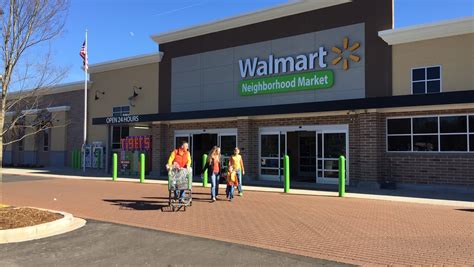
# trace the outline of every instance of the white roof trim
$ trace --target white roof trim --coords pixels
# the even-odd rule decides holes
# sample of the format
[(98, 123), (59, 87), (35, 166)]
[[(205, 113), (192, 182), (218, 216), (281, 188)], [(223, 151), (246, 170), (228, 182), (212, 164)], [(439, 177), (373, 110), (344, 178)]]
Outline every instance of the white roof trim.
[(151, 37), (156, 43), (161, 44), (189, 38), (211, 33), (240, 27), (265, 21), (271, 20), (296, 14), (351, 2), (353, 0), (294, 0), (281, 5), (241, 15), (231, 17), (203, 24), (174, 31), (152, 35)]
[[(68, 111), (72, 108), (69, 106), (57, 106), (55, 107), (49, 107), (45, 109), (49, 112), (55, 112)], [(22, 110), (21, 113), (23, 113), (25, 115), (31, 115), (36, 114), (42, 111), (44, 109), (29, 109), (27, 110)], [(17, 113), (14, 111), (8, 111), (10, 112), (5, 112), (5, 115), (6, 117), (15, 115)]]
[[(47, 95), (60, 93), (73, 91), (80, 90), (84, 90), (84, 81), (78, 81), (80, 82), (75, 82), (60, 84), (48, 87), (44, 87), (35, 89), (31, 89), (16, 91), (8, 92), (7, 99), (14, 99), (17, 97), (26, 97), (42, 95)], [(92, 86), (92, 82), (88, 80), (88, 90)]]
[(386, 42), (390, 45), (394, 45), (399, 44), (419, 41), (432, 39), (453, 36), (472, 33), (474, 32), (474, 16), (473, 16), (443, 21), (434, 23), (411, 26), (397, 29), (386, 30), (378, 32), (378, 35)]
[(69, 106), (58, 106), (56, 107), (51, 107), (45, 108), (48, 110), (46, 111), (53, 112), (59, 112), (64, 111), (68, 111), (72, 108)]
[(159, 53), (154, 53), (136, 56), (124, 58), (119, 59), (95, 64), (89, 65), (89, 73), (93, 73), (102, 72), (118, 69), (130, 67), (147, 64), (160, 62), (163, 56), (163, 52), (157, 52)]

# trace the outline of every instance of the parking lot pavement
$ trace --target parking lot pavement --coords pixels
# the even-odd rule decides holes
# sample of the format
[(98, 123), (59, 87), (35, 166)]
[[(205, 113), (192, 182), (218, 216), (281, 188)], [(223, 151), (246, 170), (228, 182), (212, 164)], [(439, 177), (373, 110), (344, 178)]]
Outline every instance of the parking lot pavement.
[(61, 235), (39, 240), (12, 244), (0, 245), (0, 251), (2, 266), (133, 266), (218, 266), (346, 266), (345, 264), (337, 263), (252, 247), (207, 239), (181, 235), (146, 229), (96, 221), (89, 221), (86, 226), (78, 230)]
[(3, 203), (18, 206), (33, 206), (69, 212), (78, 217), (110, 222), (223, 241), (338, 262), (361, 265), (434, 265), (474, 265), (474, 232), (472, 228), (474, 221), (474, 208), (443, 206), (352, 198), (340, 198), (328, 196), (291, 195), (280, 193), (246, 191), (243, 197), (237, 197), (231, 202), (221, 200), (214, 203), (209, 202), (209, 188), (195, 187), (193, 191), (193, 205), (185, 212), (162, 212), (161, 208), (166, 207), (168, 194), (167, 185), (123, 182), (59, 179), (27, 180), (3, 184)]

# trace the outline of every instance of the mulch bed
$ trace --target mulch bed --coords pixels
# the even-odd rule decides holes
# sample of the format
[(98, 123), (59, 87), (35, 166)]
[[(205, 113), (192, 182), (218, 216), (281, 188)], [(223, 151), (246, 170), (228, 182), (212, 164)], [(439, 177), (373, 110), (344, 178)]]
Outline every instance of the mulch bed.
[(0, 230), (12, 229), (36, 225), (53, 221), (63, 218), (63, 215), (42, 210), (39, 210), (31, 208), (25, 208), (17, 207), (19, 208), (12, 207), (0, 208)]

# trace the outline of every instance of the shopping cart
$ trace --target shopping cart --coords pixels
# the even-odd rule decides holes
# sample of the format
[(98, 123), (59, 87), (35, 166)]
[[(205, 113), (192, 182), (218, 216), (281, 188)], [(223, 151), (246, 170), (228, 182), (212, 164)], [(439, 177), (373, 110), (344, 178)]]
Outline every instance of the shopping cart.
[(191, 168), (178, 168), (174, 167), (169, 171), (168, 178), (169, 200), (169, 205), (173, 211), (177, 211), (183, 208), (185, 212), (187, 206), (192, 206), (192, 172)]

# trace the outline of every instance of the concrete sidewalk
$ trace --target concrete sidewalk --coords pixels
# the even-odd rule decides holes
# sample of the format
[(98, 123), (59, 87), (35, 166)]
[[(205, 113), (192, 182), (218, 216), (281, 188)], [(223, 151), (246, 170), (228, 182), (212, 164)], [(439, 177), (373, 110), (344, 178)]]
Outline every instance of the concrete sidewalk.
[[(432, 196), (437, 192), (420, 192), (407, 190), (403, 191), (401, 190), (397, 193), (392, 190), (370, 190), (358, 192), (348, 192), (352, 189), (348, 189), (345, 196), (351, 198), (370, 199), (425, 204), (440, 205), (458, 207), (474, 208), (474, 194), (459, 194), (454, 195), (445, 193), (447, 199), (437, 199)], [(8, 175), (31, 176), (49, 178), (76, 179), (85, 180), (101, 180), (106, 181), (111, 179), (110, 175), (102, 171), (89, 170), (84, 174), (82, 170), (62, 169), (51, 170), (45, 169), (26, 169), (4, 168), (2, 173)], [(334, 197), (339, 195), (337, 191), (299, 189), (291, 189), (290, 194), (302, 195), (325, 196), (330, 196)], [(257, 186), (245, 185), (243, 190), (250, 191), (273, 192), (282, 192), (283, 188), (267, 186)], [(168, 184), (163, 176), (162, 179), (145, 179), (145, 183), (158, 184)], [(117, 181), (126, 182), (138, 182), (138, 178), (118, 178)], [(202, 183), (194, 182), (192, 186), (202, 187)], [(451, 200), (453, 199), (462, 199), (460, 200)]]

